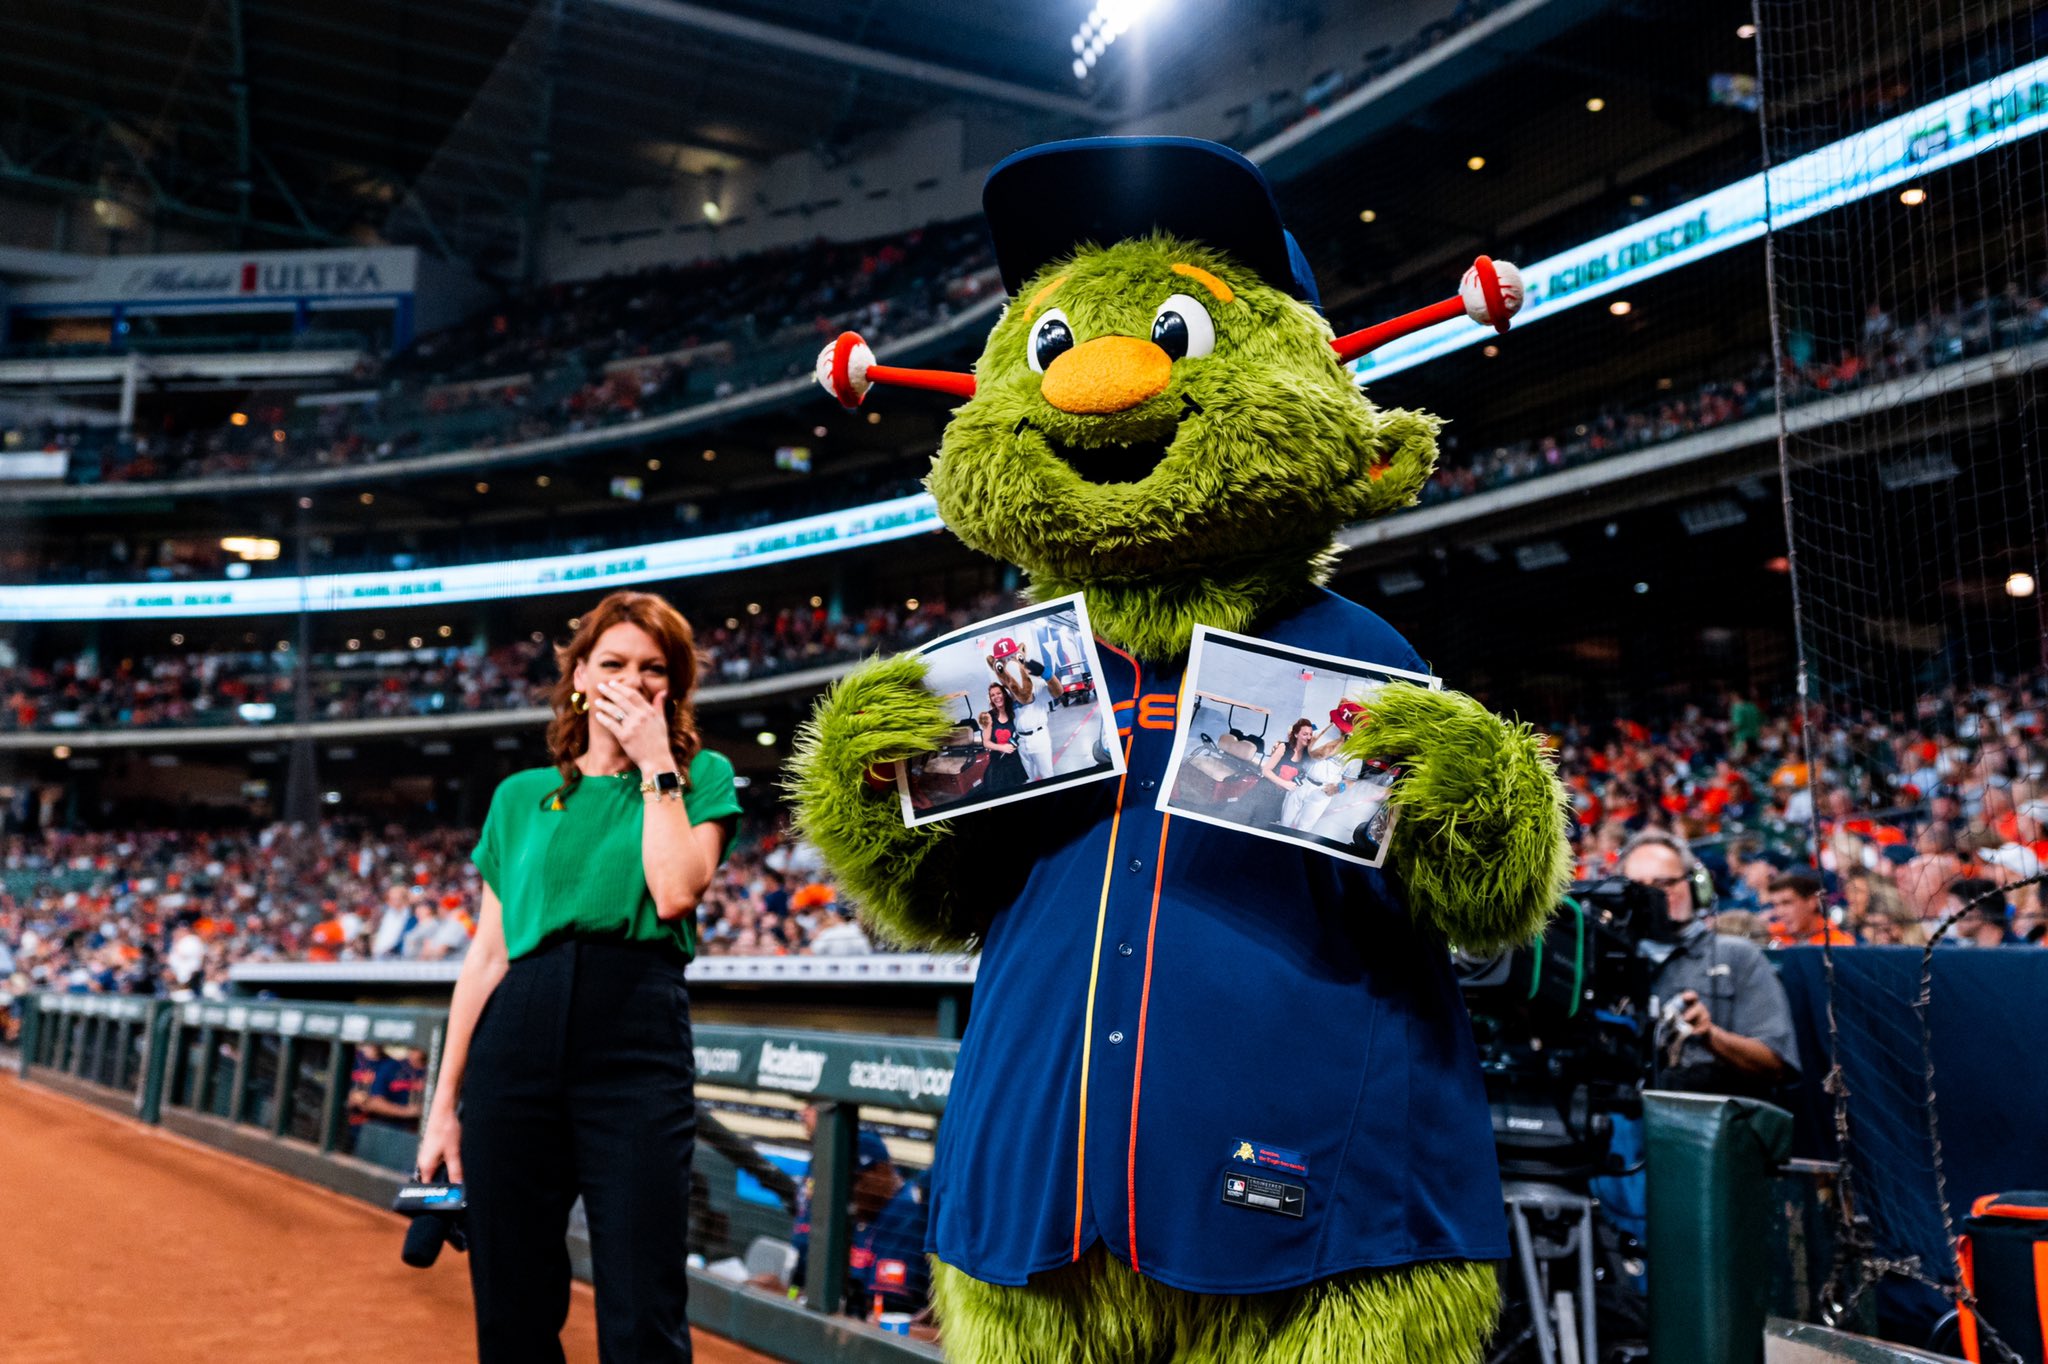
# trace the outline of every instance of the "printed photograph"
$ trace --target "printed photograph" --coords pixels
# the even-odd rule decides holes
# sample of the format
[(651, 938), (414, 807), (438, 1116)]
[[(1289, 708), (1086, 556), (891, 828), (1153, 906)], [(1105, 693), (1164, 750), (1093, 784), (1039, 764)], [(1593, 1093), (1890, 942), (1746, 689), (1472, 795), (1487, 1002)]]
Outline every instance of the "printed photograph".
[(1399, 768), (1341, 754), (1343, 743), (1369, 712), (1374, 695), (1389, 685), (1441, 686), (1438, 678), (1284, 646), (1203, 626), (1194, 635), (1182, 693), (1176, 742), (1156, 808), (1181, 816), (1305, 847), (1366, 866), (1381, 866), (1396, 812), (1389, 799)]
[(956, 723), (939, 749), (898, 763), (897, 780), (906, 822), (913, 826), (1116, 775), (1125, 769), (1112, 713), (1098, 686), (1099, 658), (1082, 599), (1077, 595), (1012, 611), (954, 632), (921, 648), (930, 668), (927, 682)]

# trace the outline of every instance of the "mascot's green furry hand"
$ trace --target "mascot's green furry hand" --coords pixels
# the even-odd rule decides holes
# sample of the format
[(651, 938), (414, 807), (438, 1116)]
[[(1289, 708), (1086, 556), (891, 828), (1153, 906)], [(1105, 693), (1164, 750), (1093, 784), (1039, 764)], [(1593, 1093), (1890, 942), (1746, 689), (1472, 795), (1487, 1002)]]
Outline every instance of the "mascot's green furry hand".
[(966, 949), (980, 933), (977, 912), (960, 897), (969, 889), (965, 878), (951, 876), (961, 853), (949, 823), (906, 827), (896, 787), (879, 782), (895, 761), (936, 748), (954, 725), (925, 684), (927, 664), (914, 654), (865, 661), (834, 686), (799, 730), (788, 789), (798, 808), (800, 834), (814, 842), (861, 908), (870, 927), (902, 946)]
[(1565, 836), (1566, 796), (1533, 728), (1499, 718), (1465, 693), (1391, 684), (1371, 699), (1367, 716), (1342, 745), (1345, 757), (1379, 759), (1402, 769), (1390, 796), (1398, 812), (1390, 837), (1386, 867), (1405, 891), (1411, 912), (1433, 924), (1456, 946), (1481, 953), (1528, 941), (1540, 931), (1571, 879), (1571, 859)]

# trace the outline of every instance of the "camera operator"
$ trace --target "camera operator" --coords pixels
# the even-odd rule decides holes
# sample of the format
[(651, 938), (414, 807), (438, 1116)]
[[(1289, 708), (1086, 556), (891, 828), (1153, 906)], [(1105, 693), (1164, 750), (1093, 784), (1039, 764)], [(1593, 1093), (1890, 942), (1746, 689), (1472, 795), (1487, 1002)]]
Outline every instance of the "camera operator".
[(1708, 918), (1713, 908), (1713, 880), (1680, 839), (1655, 828), (1638, 833), (1622, 850), (1618, 867), (1625, 878), (1663, 892), (1673, 933), (1645, 939), (1639, 950), (1657, 965), (1651, 984), (1656, 1015), (1655, 1088), (1767, 1098), (1798, 1071), (1797, 1049), (1787, 995), (1763, 950), (1750, 940), (1717, 934)]

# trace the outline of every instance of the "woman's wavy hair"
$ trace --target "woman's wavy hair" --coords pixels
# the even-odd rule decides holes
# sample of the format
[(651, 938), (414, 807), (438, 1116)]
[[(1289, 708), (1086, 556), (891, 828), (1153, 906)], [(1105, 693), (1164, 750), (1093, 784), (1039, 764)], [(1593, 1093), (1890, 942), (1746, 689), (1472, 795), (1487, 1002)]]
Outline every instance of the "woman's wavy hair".
[(571, 701), (576, 691), (573, 680), (576, 665), (586, 660), (605, 631), (620, 623), (633, 623), (655, 640), (667, 663), (670, 680), (667, 699), (670, 748), (687, 789), (690, 765), (702, 745), (692, 704), (700, 665), (691, 625), (664, 597), (651, 593), (623, 590), (610, 594), (581, 617), (573, 637), (554, 648), (559, 674), (548, 698), (554, 714), (547, 731), (548, 750), (564, 781), (549, 799), (564, 798), (574, 790), (583, 774), (575, 761), (589, 748), (590, 718), (587, 709), (579, 711)]
[(1284, 742), (1287, 748), (1291, 750), (1294, 746), (1296, 734), (1305, 726), (1310, 730), (1310, 737), (1312, 741), (1317, 730), (1313, 721), (1307, 717), (1302, 717), (1288, 727)]

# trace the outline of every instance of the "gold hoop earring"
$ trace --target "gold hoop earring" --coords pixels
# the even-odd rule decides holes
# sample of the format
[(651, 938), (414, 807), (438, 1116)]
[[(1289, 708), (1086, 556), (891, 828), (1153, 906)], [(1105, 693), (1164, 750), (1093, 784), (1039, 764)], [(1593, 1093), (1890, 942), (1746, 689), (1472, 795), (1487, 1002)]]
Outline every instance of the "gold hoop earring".
[(581, 691), (571, 691), (569, 699), (570, 708), (575, 712), (581, 714), (588, 713), (591, 705), (591, 698)]

